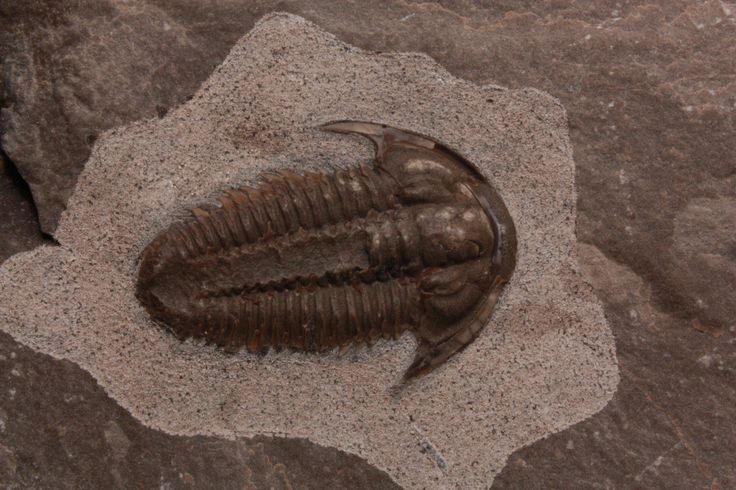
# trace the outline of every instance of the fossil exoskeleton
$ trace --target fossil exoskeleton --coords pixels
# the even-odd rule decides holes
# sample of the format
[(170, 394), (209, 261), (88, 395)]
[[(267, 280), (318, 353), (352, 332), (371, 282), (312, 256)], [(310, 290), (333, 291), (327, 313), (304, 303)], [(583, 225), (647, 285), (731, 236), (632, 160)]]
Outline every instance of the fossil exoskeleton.
[(504, 204), (489, 183), (462, 157), (426, 137), (373, 123), (337, 122), (322, 127), (326, 130), (364, 135), (376, 144), (376, 158), (373, 165), (328, 173), (282, 173), (268, 177), (256, 188), (243, 187), (225, 192), (218, 204), (194, 209), (191, 218), (168, 226), (143, 250), (136, 294), (154, 320), (164, 325), (178, 337), (201, 339), (233, 352), (245, 347), (252, 352), (266, 352), (269, 348), (319, 352), (360, 342), (372, 343), (378, 337), (395, 338), (409, 329), (418, 339), (418, 351), (404, 378), (427, 373), (472, 342), (490, 318), (501, 291), (515, 269), (515, 227)]

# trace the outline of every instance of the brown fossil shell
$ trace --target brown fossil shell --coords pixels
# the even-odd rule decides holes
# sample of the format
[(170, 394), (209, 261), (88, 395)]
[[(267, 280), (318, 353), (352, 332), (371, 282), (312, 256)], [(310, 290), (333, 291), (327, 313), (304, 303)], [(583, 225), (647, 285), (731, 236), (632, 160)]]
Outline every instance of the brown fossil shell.
[(345, 121), (322, 126), (326, 130), (364, 135), (375, 142), (377, 153), (374, 165), (329, 173), (283, 173), (266, 178), (259, 187), (228, 190), (215, 205), (193, 209), (191, 218), (172, 224), (154, 238), (142, 253), (136, 295), (152, 317), (182, 339), (193, 337), (235, 352), (245, 346), (250, 352), (264, 352), (270, 348), (320, 352), (358, 342), (372, 343), (376, 338), (397, 338), (404, 330), (412, 330), (419, 343), (415, 360), (405, 373), (407, 379), (430, 371), (471, 343), (488, 321), (501, 292), (514, 270), (516, 245), (514, 225), (503, 202), (486, 180), (466, 160), (429, 138), (377, 124)]

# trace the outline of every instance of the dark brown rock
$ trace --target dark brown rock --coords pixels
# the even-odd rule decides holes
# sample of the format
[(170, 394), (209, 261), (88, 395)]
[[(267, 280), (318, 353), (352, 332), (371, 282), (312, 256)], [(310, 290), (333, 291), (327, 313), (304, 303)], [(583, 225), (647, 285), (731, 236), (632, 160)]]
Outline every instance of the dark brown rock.
[[(214, 437), (186, 437), (172, 436), (145, 427), (108, 397), (89, 374), (70, 362), (56, 360), (20, 345), (5, 333), (0, 332), (0, 445), (0, 487), (10, 490), (21, 489), (178, 488), (249, 489), (400, 488), (384, 473), (357, 457), (332, 448), (326, 448), (302, 439), (262, 437), (232, 441)], [(14, 254), (48, 242), (41, 233), (28, 188), (10, 162), (3, 158), (0, 176), (0, 263)]]
[[(721, 2), (636, 2), (611, 9), (606, 1), (563, 6), (547, 3), (536, 6), (472, 6), (462, 2), (404, 4), (364, 2), (351, 6), (349, 23), (341, 2), (323, 2), (316, 6), (295, 1), (278, 4), (278, 8), (301, 14), (353, 44), (373, 50), (418, 50), (431, 54), (455, 74), (477, 82), (495, 81), (511, 87), (535, 86), (560, 97), (568, 108), (580, 180), (581, 238), (602, 247), (656, 285), (658, 298), (681, 316), (696, 314), (710, 323), (734, 317), (734, 302), (719, 302), (705, 284), (683, 287), (690, 275), (672, 249), (674, 218), (693, 198), (726, 195), (734, 189), (735, 145), (730, 145), (736, 96), (728, 74), (735, 70), (733, 13)], [(143, 117), (154, 117), (187, 98), (259, 16), (276, 6), (269, 4), (209, 4), (205, 12), (195, 1), (144, 2), (132, 8), (123, 2), (78, 2), (61, 7), (52, 2), (6, 5), (1, 13), (8, 31), (4, 38), (7, 101), (3, 114), (3, 147), (32, 188), (45, 232), (52, 231), (97, 134), (105, 129)], [(723, 278), (736, 281), (733, 272)]]
[(0, 153), (0, 262), (14, 254), (38, 246), (44, 242), (44, 238), (40, 231), (38, 220), (28, 187), (10, 161)]
[(3, 61), (6, 100), (0, 121), (3, 148), (29, 184), (38, 207), (42, 229), (49, 233), (53, 231), (97, 135), (104, 130), (138, 119), (160, 116), (190, 95), (222, 59), (233, 42), (250, 28), (234, 23), (247, 14), (250, 23), (260, 15), (247, 9), (222, 7), (211, 11), (194, 2), (158, 2), (129, 4), (123, 1), (81, 0), (61, 3), (50, 0), (33, 2), (5, 2), (0, 8), (0, 57)]
[(610, 260), (593, 246), (584, 246), (584, 264), (600, 295), (607, 299), (606, 313), (617, 336), (617, 349), (621, 371), (621, 382), (614, 398), (603, 411), (589, 419), (515, 453), (494, 483), (494, 488), (654, 488), (727, 489), (736, 486), (736, 467), (733, 463), (736, 419), (736, 351), (732, 340), (734, 331), (699, 331), (689, 322), (664, 313), (652, 303), (652, 288), (629, 269)]
[[(66, 2), (63, 9), (51, 2), (17, 3), (0, 7), (4, 20), (5, 83), (8, 97), (3, 114), (3, 147), (32, 186), (45, 230), (52, 231), (96, 134), (107, 128), (142, 117), (155, 117), (187, 97), (259, 16), (275, 7), (302, 15), (354, 45), (376, 50), (426, 51), (456, 75), (481, 83), (495, 82), (512, 87), (534, 86), (558, 96), (567, 108), (578, 171), (579, 238), (594, 246), (587, 265), (598, 267), (598, 287), (616, 335), (622, 379), (617, 398), (599, 415), (517, 453), (495, 484), (507, 487), (641, 487), (726, 488), (734, 486), (732, 455), (736, 452), (733, 407), (736, 287), (733, 219), (736, 182), (734, 127), (736, 52), (736, 7), (726, 2), (685, 0), (632, 1), (618, 6), (606, 1), (474, 3), (450, 0), (439, 2), (357, 2), (346, 9), (343, 2), (218, 3), (205, 8), (192, 1), (146, 2), (133, 7), (121, 2)], [(19, 471), (24, 462), (0, 447), (0, 471)], [(621, 297), (620, 275), (625, 276), (631, 294)]]
[(374, 468), (358, 457), (330, 448), (321, 447), (306, 440), (265, 437), (234, 441), (213, 437), (186, 437), (172, 436), (144, 427), (106, 395), (89, 374), (68, 361), (59, 361), (21, 346), (4, 333), (0, 333), (0, 384), (3, 388), (0, 398), (0, 487), (7, 489), (94, 489), (105, 488), (290, 489), (361, 488), (394, 489), (399, 488), (386, 474)]

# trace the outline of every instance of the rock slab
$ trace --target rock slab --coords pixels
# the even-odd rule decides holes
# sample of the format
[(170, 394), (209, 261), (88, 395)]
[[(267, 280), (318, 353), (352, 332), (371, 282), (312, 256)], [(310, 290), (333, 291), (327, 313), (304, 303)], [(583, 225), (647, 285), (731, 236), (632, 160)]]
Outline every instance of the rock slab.
[[(98, 140), (57, 231), (58, 247), (44, 247), (10, 258), (0, 269), (0, 326), (36, 350), (76, 362), (90, 372), (114, 399), (147, 425), (173, 434), (239, 436), (270, 434), (301, 437), (363, 456), (406, 488), (488, 486), (512, 451), (599, 411), (613, 395), (618, 379), (612, 336), (595, 295), (579, 276), (576, 258), (574, 169), (563, 108), (554, 98), (533, 89), (508, 90), (495, 86), (480, 87), (455, 78), (426, 56), (413, 54), (374, 55), (349, 46), (297, 16), (269, 15), (238, 43), (190, 102), (164, 116), (103, 134)], [(376, 121), (421, 133), (443, 142), (472, 161), (503, 196), (516, 224), (520, 246), (518, 268), (490, 324), (468, 349), (440, 370), (396, 393), (393, 387), (413, 355), (414, 341), (408, 334), (397, 343), (380, 342), (370, 350), (356, 350), (345, 356), (313, 356), (290, 353), (230, 356), (206, 346), (179, 342), (151, 323), (133, 295), (138, 254), (156, 233), (191, 207), (211, 199), (223, 189), (251, 182), (270, 169), (323, 170), (371, 162), (372, 148), (355, 138), (323, 133), (315, 128), (324, 122), (346, 119)]]

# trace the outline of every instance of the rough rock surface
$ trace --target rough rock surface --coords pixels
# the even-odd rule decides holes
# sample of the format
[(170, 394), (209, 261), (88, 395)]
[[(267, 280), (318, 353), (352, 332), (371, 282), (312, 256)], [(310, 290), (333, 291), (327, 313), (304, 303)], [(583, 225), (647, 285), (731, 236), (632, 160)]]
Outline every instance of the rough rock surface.
[[(512, 450), (589, 416), (608, 402), (618, 381), (612, 338), (595, 295), (581, 280), (576, 263), (574, 172), (564, 111), (556, 100), (535, 90), (482, 87), (454, 78), (426, 56), (410, 54), (375, 55), (354, 49), (299, 17), (282, 14), (267, 17), (245, 36), (190, 101), (164, 116), (111, 131), (100, 136), (56, 233), (60, 247), (43, 247), (9, 258), (0, 269), (0, 325), (30, 347), (76, 362), (91, 372), (114, 398), (146, 424), (178, 435), (211, 434), (233, 437), (271, 433), (301, 437), (361, 455), (407, 488), (477, 487), (489, 484)], [(471, 346), (434, 373), (395, 390), (395, 385), (413, 356), (414, 339), (407, 334), (398, 342), (379, 342), (372, 349), (358, 348), (348, 356), (285, 353), (228, 355), (209, 346), (180, 342), (152, 323), (134, 297), (138, 258), (145, 244), (175, 217), (231, 187), (253, 182), (264, 172), (287, 168), (296, 171), (352, 166), (372, 160), (373, 148), (357, 138), (320, 132), (319, 124), (342, 119), (378, 121), (434, 137), (468, 158), (501, 194), (515, 223), (519, 245), (517, 267), (492, 320)]]
[(38, 221), (28, 187), (10, 162), (0, 154), (0, 263), (15, 253), (35, 247), (44, 243), (44, 239), (40, 231)]
[[(733, 251), (727, 244), (734, 222), (716, 210), (732, 209), (734, 184), (735, 23), (733, 2), (681, 0), (542, 2), (511, 1), (499, 2), (407, 2), (403, 1), (354, 2), (279, 1), (277, 9), (297, 12), (349, 42), (367, 49), (421, 51), (430, 54), (453, 74), (480, 83), (495, 81), (510, 87), (531, 86), (546, 90), (562, 100), (568, 112), (577, 168), (578, 236), (600, 250), (582, 257), (606, 256), (599, 292), (616, 337), (622, 379), (617, 396), (601, 414), (516, 453), (495, 484), (514, 488), (643, 486), (676, 487), (692, 481), (694, 488), (729, 488), (735, 479), (732, 454), (736, 453), (734, 375), (728, 364), (736, 351), (731, 310), (734, 306)], [(36, 180), (34, 192), (39, 202), (57, 187), (69, 195), (75, 178), (40, 180), (46, 166), (56, 166), (56, 174), (78, 175), (95, 135), (116, 124), (154, 115), (189, 97), (240, 36), (277, 2), (210, 1), (205, 12), (198, 1), (64, 2), (6, 2), (0, 5), (5, 67), (6, 107), (21, 133), (30, 134), (38, 127), (60, 138), (38, 139), (47, 157), (31, 141), (13, 153), (24, 176)], [(622, 297), (608, 289), (622, 270), (642, 284)], [(52, 229), (61, 207), (42, 209), (48, 231)], [(18, 242), (19, 236), (0, 233), (0, 243)], [(715, 241), (703, 232), (719, 232), (726, 240)], [(702, 227), (697, 221), (703, 218), (723, 225)], [(96, 58), (116, 61), (98, 70)], [(59, 94), (95, 94), (91, 97), (63, 97)], [(700, 250), (697, 266), (689, 249)], [(3, 138), (23, 139), (11, 131)]]
[(289, 489), (360, 488), (399, 489), (386, 474), (372, 467), (359, 458), (334, 449), (321, 447), (304, 440), (262, 437), (251, 440), (229, 440), (213, 437), (180, 437), (167, 435), (145, 427), (108, 397), (90, 375), (69, 361), (60, 361), (18, 345), (6, 334), (0, 332), (0, 382), (5, 392), (0, 410), (0, 487), (7, 490), (36, 489), (164, 488), (179, 489)]
[[(427, 2), (358, 2), (349, 8), (352, 21), (346, 23), (344, 2), (279, 2), (278, 9), (297, 12), (356, 46), (381, 51), (421, 51), (432, 55), (455, 75), (477, 82), (494, 82), (511, 87), (535, 86), (560, 98), (568, 109), (580, 181), (580, 236), (652, 283), (658, 303), (679, 316), (697, 315), (704, 322), (725, 324), (736, 316), (736, 301), (723, 301), (706, 280), (692, 283), (691, 276), (736, 281), (733, 268), (723, 272), (712, 260), (683, 268), (675, 243), (674, 221), (692, 198), (733, 196), (736, 149), (732, 143), (736, 61), (734, 5), (727, 2), (639, 1), (611, 7), (609, 1), (589, 2), (566, 6), (550, 2), (523, 8), (476, 5), (465, 1)], [(45, 232), (52, 232), (98, 133), (126, 122), (162, 114), (191, 95), (232, 46), (259, 16), (275, 7), (268, 2), (219, 2), (205, 6), (193, 0), (139, 2), (83, 0), (61, 4), (49, 0), (31, 4), (10, 2), (0, 7), (6, 101), (2, 114), (2, 146), (31, 187)]]
[(733, 340), (734, 330), (715, 330), (700, 324), (673, 318), (652, 303), (653, 289), (628, 268), (609, 260), (595, 246), (583, 245), (580, 258), (601, 295), (607, 299), (607, 317), (617, 331), (617, 349), (622, 379), (615, 396), (606, 408), (594, 417), (516, 453), (494, 483), (494, 488), (640, 488), (727, 489), (736, 486), (736, 467), (733, 456), (736, 443), (733, 408), (736, 404), (736, 351)]
[[(0, 487), (7, 490), (36, 489), (160, 488), (245, 489), (291, 489), (360, 488), (399, 489), (387, 474), (376, 469), (360, 458), (335, 449), (319, 446), (306, 440), (265, 437), (232, 441), (214, 437), (175, 437), (145, 427), (107, 395), (87, 372), (70, 362), (57, 360), (20, 345), (6, 334), (0, 333), (0, 440)], [(0, 263), (14, 254), (45, 243), (30, 197), (30, 193), (10, 163), (4, 160), (0, 178)]]

